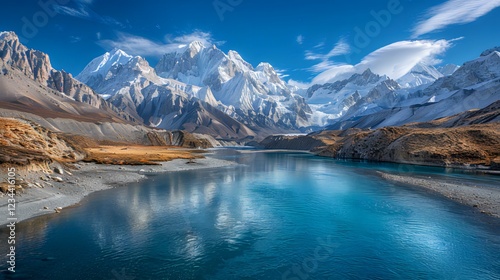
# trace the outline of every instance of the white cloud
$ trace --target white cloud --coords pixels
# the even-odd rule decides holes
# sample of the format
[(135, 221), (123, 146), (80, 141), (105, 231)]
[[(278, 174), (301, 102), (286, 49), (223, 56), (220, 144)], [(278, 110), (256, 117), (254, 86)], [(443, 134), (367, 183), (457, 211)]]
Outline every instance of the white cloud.
[(304, 40), (304, 36), (302, 35), (298, 35), (296, 39), (297, 43), (301, 45), (303, 44)]
[(103, 16), (95, 12), (87, 6), (92, 3), (92, 0), (81, 0), (75, 2), (75, 8), (67, 6), (58, 5), (54, 5), (54, 10), (58, 13), (64, 15), (75, 17), (87, 20), (101, 23), (111, 25), (123, 27), (123, 24), (117, 20), (111, 17), (107, 16)]
[(323, 72), (319, 74), (312, 80), (311, 84), (324, 84), (329, 82), (333, 82), (335, 80), (339, 80), (344, 79), (356, 72), (356, 70), (355, 66), (351, 65), (344, 64), (342, 65), (335, 65), (327, 69)]
[[(201, 41), (206, 47), (215, 44), (210, 33), (196, 31), (192, 33), (175, 37), (169, 35), (165, 36), (165, 42), (152, 41), (152, 40), (146, 38), (125, 33), (118, 33), (118, 38), (115, 40), (100, 40), (96, 43), (107, 49), (118, 48), (132, 55), (151, 56), (160, 56), (166, 53), (175, 52), (180, 50), (193, 41)], [(222, 42), (215, 42), (217, 44)]]
[(187, 34), (179, 36), (174, 36), (170, 34), (165, 36), (165, 41), (170, 44), (182, 44), (186, 45), (194, 41), (198, 41), (202, 43), (204, 44), (202, 45), (209, 46), (213, 44), (220, 45), (221, 45), (225, 43), (224, 41), (219, 41), (215, 42), (212, 37), (210, 33), (197, 30), (195, 30), (195, 31), (189, 34)]
[(348, 43), (343, 39), (342, 39), (337, 42), (329, 52), (325, 54), (318, 53), (314, 51), (310, 50), (306, 51), (305, 56), (305, 60), (320, 60), (322, 61), (312, 66), (310, 70), (314, 72), (322, 72), (329, 69), (333, 67), (339, 66), (339, 64), (332, 61), (331, 62), (331, 58), (340, 56), (345, 55), (350, 53), (351, 49)]
[(82, 39), (81, 37), (77, 36), (70, 36), (70, 42), (73, 43), (77, 43), (81, 41)]
[(318, 44), (313, 47), (315, 48), (321, 48), (325, 46), (325, 42), (322, 42), (318, 43)]
[(310, 50), (306, 51), (306, 59), (309, 60), (321, 60), (326, 61), (334, 57), (344, 55), (350, 53), (350, 47), (348, 43), (346, 43), (344, 39), (340, 39), (334, 46), (327, 54), (319, 54), (315, 52)]
[(311, 86), (309, 85), (311, 84), (303, 82), (294, 80), (293, 79), (289, 79), (287, 83), (289, 84), (287, 85), (295, 86), (300, 89), (307, 89)]
[(460, 38), (453, 40), (429, 40), (401, 41), (388, 45), (377, 50), (364, 57), (361, 62), (355, 65), (332, 65), (313, 79), (312, 84), (322, 84), (346, 78), (354, 73), (360, 73), (369, 68), (375, 73), (382, 75), (386, 75), (393, 79), (398, 79), (409, 71), (419, 62), (425, 62), (431, 64), (439, 62), (437, 56), (442, 54), (451, 47), (453, 41), (460, 39)]
[(415, 38), (419, 36), (436, 30), (440, 30), (450, 25), (457, 24), (462, 24), (469, 23), (486, 14), (500, 5), (500, 0), (450, 0), (442, 4), (433, 7), (428, 11), (424, 17), (425, 19), (421, 20), (413, 30), (413, 37)]
[(278, 76), (282, 79), (286, 78), (290, 76), (289, 74), (286, 74), (287, 70), (279, 69), (274, 68), (274, 69)]

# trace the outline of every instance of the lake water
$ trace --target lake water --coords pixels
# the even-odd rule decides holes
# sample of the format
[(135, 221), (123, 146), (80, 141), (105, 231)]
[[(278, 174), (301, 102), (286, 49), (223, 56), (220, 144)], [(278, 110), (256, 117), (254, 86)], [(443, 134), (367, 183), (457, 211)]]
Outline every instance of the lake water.
[[(171, 173), (154, 176), (146, 181), (92, 194), (80, 206), (66, 209), (62, 213), (29, 220), (18, 224), (16, 275), (1, 273), (0, 278), (13, 279), (112, 279), (120, 280), (147, 279), (420, 279), (500, 279), (500, 223), (473, 210), (419, 189), (393, 184), (379, 178), (375, 171), (382, 170), (408, 175), (445, 177), (451, 180), (473, 180), (500, 186), (500, 178), (492, 176), (474, 176), (442, 169), (386, 164), (342, 162), (301, 153), (266, 153), (226, 149), (215, 152), (215, 157), (237, 161), (241, 166)], [(1, 240), (6, 240), (6, 232), (2, 229)]]

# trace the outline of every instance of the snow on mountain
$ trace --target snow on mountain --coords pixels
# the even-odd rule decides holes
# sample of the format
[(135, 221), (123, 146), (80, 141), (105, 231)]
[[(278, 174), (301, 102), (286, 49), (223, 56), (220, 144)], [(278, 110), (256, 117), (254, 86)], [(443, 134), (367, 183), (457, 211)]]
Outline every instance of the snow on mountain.
[(89, 104), (93, 107), (101, 109), (106, 111), (120, 114), (125, 119), (135, 121), (132, 116), (124, 115), (118, 109), (113, 107), (87, 86), (74, 79), (71, 74), (61, 70), (57, 70), (52, 67), (49, 56), (41, 51), (30, 49), (20, 43), (18, 36), (13, 32), (0, 32), (0, 58), (6, 65), (22, 72), (27, 77), (41, 84), (64, 94), (68, 99)]
[(361, 74), (353, 74), (350, 78), (332, 83), (328, 83), (323, 85), (315, 85), (309, 88), (307, 92), (307, 101), (313, 110), (312, 119), (316, 125), (321, 126), (327, 125), (329, 121), (340, 118), (342, 116), (357, 102), (368, 95), (369, 92), (379, 84), (389, 79), (387, 76), (380, 76), (367, 69)]
[[(221, 105), (215, 98), (210, 88), (191, 85), (172, 79), (159, 77), (154, 70), (145, 59), (139, 56), (131, 56), (120, 50), (116, 49), (91, 61), (77, 77), (103, 95), (107, 97), (109, 102), (123, 110), (143, 120), (145, 124), (155, 127), (171, 130), (176, 129), (182, 129), (191, 132), (209, 134), (216, 137), (227, 139), (242, 139), (248, 136), (252, 137), (256, 134), (249, 128), (217, 109)], [(193, 45), (193, 51), (197, 52), (197, 46)]]
[(451, 75), (457, 70), (461, 67), (460, 66), (453, 64), (446, 64), (446, 65), (439, 67), (438, 70), (443, 76), (447, 76)]
[(416, 64), (408, 73), (398, 79), (397, 81), (402, 87), (407, 88), (412, 88), (432, 83), (444, 75), (435, 68), (435, 67), (421, 63)]
[(193, 42), (182, 52), (166, 53), (155, 68), (160, 77), (174, 79), (189, 84), (202, 87), (207, 86), (211, 89), (217, 101), (225, 106), (219, 108), (245, 124), (258, 130), (268, 128), (285, 131), (295, 130), (309, 125), (307, 114), (311, 111), (302, 97), (293, 93), (285, 82), (281, 80), (271, 65), (267, 63), (261, 63), (255, 68), (247, 62), (236, 51), (229, 51), (227, 55), (215, 46), (207, 47), (198, 42)]
[(494, 51), (485, 56), (482, 56), (474, 60), (467, 62), (451, 75), (443, 77), (439, 79), (431, 85), (423, 90), (415, 92), (408, 97), (410, 98), (420, 97), (429, 98), (437, 98), (442, 99), (447, 97), (459, 90), (483, 83), (500, 77), (500, 54), (498, 51)]
[(393, 108), (399, 101), (405, 98), (404, 91), (397, 82), (391, 79), (388, 79), (381, 82), (368, 92), (368, 94), (355, 102), (342, 117), (343, 119), (351, 117), (367, 115), (381, 111), (385, 109)]
[[(353, 127), (364, 128), (377, 128), (387, 126), (396, 126), (414, 122), (424, 122), (460, 113), (469, 110), (483, 108), (500, 99), (500, 52), (492, 51), (487, 54), (476, 59), (465, 63), (451, 75), (442, 77), (424, 89), (409, 93), (406, 97), (400, 99), (384, 110), (380, 110), (371, 114), (347, 114), (333, 125), (328, 129), (344, 129)], [(395, 90), (396, 94), (401, 91)]]
[(110, 73), (111, 68), (121, 65), (127, 64), (133, 57), (118, 49), (114, 49), (110, 52), (107, 52), (101, 56), (94, 59), (88, 64), (80, 74), (75, 77), (76, 79), (86, 83), (92, 87), (96, 82), (97, 84), (96, 77), (103, 80), (110, 77), (106, 75)]
[(480, 56), (483, 57), (483, 56), (487, 56), (492, 53), (495, 52), (500, 52), (500, 46), (496, 46), (496, 47), (483, 51)]

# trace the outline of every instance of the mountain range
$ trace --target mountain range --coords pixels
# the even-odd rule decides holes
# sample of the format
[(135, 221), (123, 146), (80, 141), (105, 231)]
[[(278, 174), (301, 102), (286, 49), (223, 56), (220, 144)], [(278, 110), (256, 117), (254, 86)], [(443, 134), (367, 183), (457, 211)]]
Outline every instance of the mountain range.
[(165, 129), (182, 129), (192, 132), (206, 133), (223, 139), (243, 139), (276, 132), (296, 131), (308, 125), (307, 116), (311, 111), (302, 97), (291, 92), (285, 82), (281, 80), (271, 65), (264, 63), (255, 68), (243, 60), (240, 55), (233, 51), (225, 54), (214, 46), (206, 47), (199, 42), (194, 42), (174, 53), (165, 54), (154, 69), (140, 56), (131, 56), (117, 49), (93, 59), (76, 78), (99, 92), (105, 92), (103, 96), (113, 105), (144, 121), (145, 125)]
[(248, 63), (235, 51), (223, 52), (214, 45), (208, 46), (196, 41), (164, 55), (153, 68), (143, 57), (130, 55), (119, 49), (114, 49), (92, 60), (75, 78), (69, 73), (52, 68), (48, 54), (24, 47), (14, 32), (0, 32), (0, 69), (2, 73), (0, 107), (6, 109), (34, 113), (45, 118), (57, 117), (96, 123), (110, 123), (134, 126), (143, 126), (147, 129), (182, 130), (199, 135), (207, 135), (221, 141), (233, 141), (244, 143), (262, 139), (269, 135), (316, 131), (321, 129), (374, 128), (426, 121), (449, 116), (472, 109), (484, 108), (499, 99), (500, 54), (496, 48), (483, 52), (479, 58), (465, 63), (461, 66), (447, 65), (438, 68), (422, 63), (415, 65), (408, 73), (396, 80), (373, 72), (369, 69), (345, 79), (317, 85), (311, 85), (308, 89), (300, 90), (287, 84), (269, 63), (261, 63), (255, 67)]

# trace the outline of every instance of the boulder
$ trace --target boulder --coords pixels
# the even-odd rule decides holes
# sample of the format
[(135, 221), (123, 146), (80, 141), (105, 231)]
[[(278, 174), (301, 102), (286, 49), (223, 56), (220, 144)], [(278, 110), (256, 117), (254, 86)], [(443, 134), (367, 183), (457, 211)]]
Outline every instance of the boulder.
[(63, 182), (63, 179), (60, 177), (52, 177), (53, 180), (57, 182)]
[(64, 170), (62, 168), (56, 167), (53, 169), (55, 173), (62, 175), (64, 174)]

